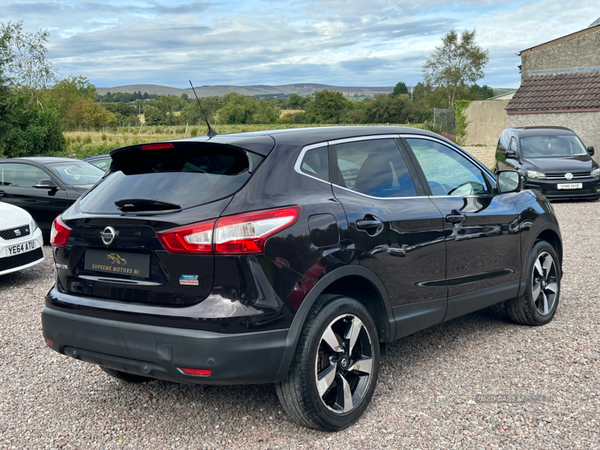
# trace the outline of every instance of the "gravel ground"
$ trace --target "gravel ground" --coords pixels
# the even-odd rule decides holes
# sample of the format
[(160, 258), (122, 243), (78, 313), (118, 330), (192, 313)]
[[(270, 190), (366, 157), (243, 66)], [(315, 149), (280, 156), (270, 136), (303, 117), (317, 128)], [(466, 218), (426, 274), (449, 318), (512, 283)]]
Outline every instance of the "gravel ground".
[(272, 385), (222, 387), (181, 385), (158, 381), (142, 385), (126, 385), (109, 377), (94, 366), (64, 357), (46, 348), (42, 340), (40, 318), (44, 294), (53, 282), (49, 248), (45, 248), (47, 260), (35, 268), (0, 278), (0, 448), (35, 449), (104, 449), (125, 448), (148, 449), (261, 449), (316, 448), (339, 449), (357, 448), (566, 449), (599, 449), (600, 397), (600, 299), (598, 295), (600, 202), (556, 203), (565, 245), (564, 272), (561, 303), (553, 323), (537, 329), (511, 324), (502, 306), (496, 306), (406, 337), (390, 345), (382, 364), (379, 382), (371, 405), (356, 425), (336, 434), (319, 432), (297, 426), (282, 412)]

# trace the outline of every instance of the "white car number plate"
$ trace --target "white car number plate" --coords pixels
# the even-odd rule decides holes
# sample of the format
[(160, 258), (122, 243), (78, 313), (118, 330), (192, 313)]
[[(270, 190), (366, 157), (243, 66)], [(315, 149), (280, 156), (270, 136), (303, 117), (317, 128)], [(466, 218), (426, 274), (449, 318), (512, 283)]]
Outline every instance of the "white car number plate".
[(30, 251), (35, 249), (36, 247), (36, 242), (37, 241), (33, 240), (31, 241), (11, 246), (7, 248), (8, 252), (7, 256), (11, 256)]
[(557, 184), (557, 188), (560, 190), (575, 189), (582, 189), (583, 185), (582, 183), (567, 183), (563, 184)]

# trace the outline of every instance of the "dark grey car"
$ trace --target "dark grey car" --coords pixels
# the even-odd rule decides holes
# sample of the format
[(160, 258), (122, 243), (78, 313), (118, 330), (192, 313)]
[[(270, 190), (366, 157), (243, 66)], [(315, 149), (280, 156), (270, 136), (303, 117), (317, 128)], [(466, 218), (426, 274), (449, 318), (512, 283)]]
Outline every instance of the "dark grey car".
[(570, 199), (574, 198), (595, 199), (600, 198), (600, 167), (592, 158), (594, 151), (593, 147), (585, 147), (580, 138), (571, 129), (560, 127), (527, 127), (525, 128), (507, 128), (502, 132), (497, 145), (495, 171), (510, 169), (516, 169), (523, 175), (526, 188), (539, 190), (550, 199)]

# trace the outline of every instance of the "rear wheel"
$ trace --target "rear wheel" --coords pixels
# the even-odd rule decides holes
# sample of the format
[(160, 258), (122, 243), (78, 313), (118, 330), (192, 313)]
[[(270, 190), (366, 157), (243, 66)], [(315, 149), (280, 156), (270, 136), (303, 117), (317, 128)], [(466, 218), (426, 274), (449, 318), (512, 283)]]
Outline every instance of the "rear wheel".
[(547, 241), (538, 241), (533, 247), (526, 264), (525, 273), (527, 286), (524, 295), (510, 300), (506, 302), (506, 309), (512, 320), (519, 324), (535, 326), (543, 325), (550, 322), (554, 317), (559, 301), (560, 292), (561, 270), (555, 250)]
[(116, 370), (103, 366), (99, 366), (104, 372), (113, 377), (122, 381), (133, 383), (141, 383), (148, 382), (153, 380), (152, 378), (139, 375), (132, 374)]
[(348, 427), (358, 419), (367, 407), (373, 394), (377, 380), (379, 364), (379, 342), (375, 325), (367, 309), (356, 300), (346, 297), (331, 298), (326, 296), (317, 302), (309, 316), (300, 337), (288, 378), (277, 385), (277, 393), (283, 407), (291, 418), (303, 426), (326, 431), (336, 431)]

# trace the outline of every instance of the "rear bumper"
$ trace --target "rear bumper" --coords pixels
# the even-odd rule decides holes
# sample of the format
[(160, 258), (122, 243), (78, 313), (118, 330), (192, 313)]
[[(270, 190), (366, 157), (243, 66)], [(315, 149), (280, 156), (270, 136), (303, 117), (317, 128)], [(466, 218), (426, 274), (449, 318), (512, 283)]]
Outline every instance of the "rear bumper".
[[(239, 384), (264, 383), (274, 381), (280, 366), (286, 343), (288, 329), (234, 334), (224, 334), (200, 330), (184, 329), (110, 320), (73, 314), (45, 307), (42, 312), (43, 336), (49, 346), (57, 352), (89, 363), (101, 365), (129, 373), (172, 381), (201, 384)], [(185, 375), (180, 368), (208, 369), (213, 372), (207, 376)]]

